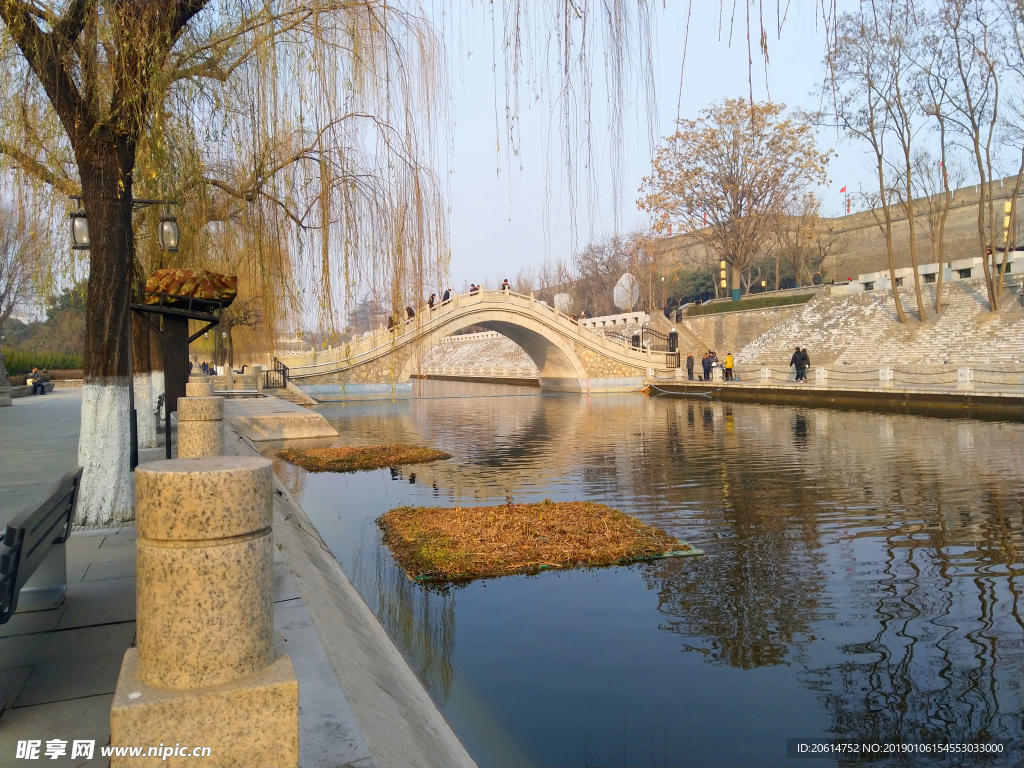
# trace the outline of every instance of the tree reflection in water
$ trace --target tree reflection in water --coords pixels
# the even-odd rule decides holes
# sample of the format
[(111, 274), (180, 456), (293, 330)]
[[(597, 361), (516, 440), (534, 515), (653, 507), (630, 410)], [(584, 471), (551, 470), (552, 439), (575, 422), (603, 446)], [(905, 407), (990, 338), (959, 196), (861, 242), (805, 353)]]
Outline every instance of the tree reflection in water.
[[(585, 737), (582, 762), (615, 754), (632, 763), (686, 764), (711, 747), (745, 765), (741, 744), (721, 746), (715, 726), (686, 731), (694, 714), (686, 677), (698, 667), (706, 684), (721, 684), (712, 718), (727, 719), (738, 705), (765, 715), (786, 708), (779, 722), (816, 723), (819, 735), (873, 742), (1001, 742), (1005, 751), (995, 756), (889, 757), (872, 765), (1011, 765), (1024, 747), (1024, 626), (1020, 613), (1024, 494), (1024, 430), (1017, 424), (725, 403), (709, 400), (665, 400), (629, 396), (450, 399), (387, 406), (349, 406), (330, 417), (349, 443), (399, 441), (447, 449), (455, 459), (412, 469), (340, 482), (285, 468), (281, 477), (295, 495), (308, 494), (310, 515), (358, 589), (459, 730), (471, 741), (490, 727), (546, 764), (568, 764), (564, 747)], [(433, 591), (409, 581), (381, 546), (373, 519), (395, 503), (501, 503), (508, 493), (519, 499), (576, 498), (607, 502), (708, 551), (707, 557), (660, 561), (617, 571), (613, 579), (566, 574), (559, 594), (586, 601), (613, 627), (626, 645), (613, 647), (584, 640), (589, 666), (574, 663), (583, 650), (560, 639), (574, 636), (568, 619), (547, 608), (544, 578), (503, 581), (504, 608), (518, 616), (488, 638), (503, 649), (493, 660), (474, 642), (490, 623), (497, 590)], [(587, 701), (585, 728), (573, 711), (573, 682), (564, 669), (600, 670), (599, 695)], [(791, 684), (787, 701), (738, 701), (728, 687), (782, 679)], [(633, 657), (628, 675), (617, 670), (631, 642), (652, 652), (650, 665)], [(639, 577), (658, 599), (642, 610), (628, 587)], [(639, 723), (662, 724), (663, 748), (654, 750)], [(542, 620), (553, 642), (539, 643), (526, 617)], [(654, 703), (636, 692), (646, 688), (671, 691)], [(497, 746), (484, 755), (497, 765), (510, 754)], [(527, 675), (530, 662), (544, 664), (545, 677)], [(489, 713), (486, 728), (465, 709)], [(545, 706), (543, 718), (524, 715)]]
[(1024, 672), (1019, 591), (1014, 584), (1021, 576), (1020, 560), (1005, 545), (1006, 523), (999, 494), (994, 495), (972, 551), (955, 552), (942, 526), (917, 541), (918, 531), (896, 530), (885, 538), (885, 559), (877, 580), (867, 581), (856, 596), (856, 610), (870, 611), (878, 620), (875, 636), (865, 642), (846, 644), (842, 649), (845, 659), (834, 665), (808, 670), (807, 679), (833, 718), (832, 732), (845, 739), (882, 742), (955, 743), (993, 742), (1003, 744), (1003, 753), (925, 758), (906, 756), (889, 760), (892, 765), (962, 765), (1007, 764), (1008, 756), (1024, 754), (1021, 726), (1024, 715), (1021, 705)]
[[(999, 482), (1000, 463), (1012, 476), (1022, 455), (1009, 444), (986, 476), (934, 476), (905, 445), (891, 420), (879, 425), (880, 450), (873, 463), (829, 461), (849, 454), (831, 428), (822, 431), (830, 437), (815, 444), (813, 421), (847, 420), (833, 413), (791, 413), (791, 446), (776, 444), (769, 453), (741, 462), (718, 463), (720, 496), (703, 497), (714, 510), (703, 515), (715, 521), (714, 555), (697, 561), (662, 561), (643, 568), (645, 580), (658, 595), (663, 628), (683, 636), (682, 649), (702, 654), (708, 662), (744, 669), (798, 661), (806, 685), (816, 692), (832, 720), (831, 733), (843, 741), (905, 743), (1000, 743), (1004, 752), (981, 755), (888, 756), (877, 765), (968, 765), (1007, 764), (1024, 753), (1022, 737), (1024, 673), (1024, 624), (1021, 617), (1021, 498), (1019, 484)], [(716, 424), (714, 405), (688, 405), (684, 414), (667, 412), (669, 444), (706, 445), (706, 437), (693, 430), (695, 409), (705, 427)], [(972, 428), (954, 422), (930, 422), (935, 451), (974, 445)], [(860, 635), (864, 641), (840, 643), (841, 661), (816, 667), (805, 648), (821, 634), (841, 638)], [(787, 454), (812, 448), (817, 452), (811, 464), (792, 464)], [(961, 473), (972, 470), (978, 457), (959, 455), (954, 465)], [(765, 455), (776, 468), (775, 479), (765, 484)], [(862, 487), (850, 482), (851, 475), (871, 478)], [(730, 406), (725, 405), (722, 422), (728, 427)], [(768, 435), (786, 435), (768, 423)], [(838, 559), (850, 564), (836, 569)]]

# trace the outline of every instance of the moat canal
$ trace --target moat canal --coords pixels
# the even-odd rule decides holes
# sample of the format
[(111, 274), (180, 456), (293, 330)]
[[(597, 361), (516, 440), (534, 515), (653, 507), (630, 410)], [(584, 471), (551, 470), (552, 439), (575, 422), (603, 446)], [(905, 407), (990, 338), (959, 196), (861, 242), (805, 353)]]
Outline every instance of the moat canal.
[[(274, 464), (370, 607), (375, 611), (480, 766), (687, 766), (834, 765), (836, 760), (786, 759), (787, 738), (839, 738), (856, 742), (999, 743), (1002, 754), (877, 759), (871, 765), (1020, 765), (1024, 760), (1024, 564), (1024, 424), (727, 403), (691, 398), (654, 399), (638, 395), (540, 395), (526, 388), (420, 381), (417, 399), (322, 405), (318, 409), (342, 434), (339, 444), (410, 443), (438, 447), (454, 455), (448, 462), (355, 474), (311, 474), (279, 460)], [(374, 519), (396, 505), (501, 504), (509, 495), (517, 501), (590, 499), (621, 509), (707, 551), (706, 556), (619, 567), (484, 580), (443, 590), (409, 582), (384, 548)]]

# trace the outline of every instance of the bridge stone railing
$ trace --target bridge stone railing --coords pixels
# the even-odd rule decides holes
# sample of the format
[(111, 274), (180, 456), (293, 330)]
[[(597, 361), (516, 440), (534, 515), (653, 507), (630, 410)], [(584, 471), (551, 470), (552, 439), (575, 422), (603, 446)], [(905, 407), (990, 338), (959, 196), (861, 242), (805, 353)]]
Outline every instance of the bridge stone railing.
[(421, 306), (414, 317), (392, 330), (378, 328), (365, 337), (332, 350), (325, 360), (317, 353), (301, 356), (289, 356), (287, 360), (290, 378), (299, 379), (336, 372), (355, 367), (391, 353), (408, 339), (428, 334), (443, 324), (452, 314), (480, 304), (493, 305), (486, 308), (500, 309), (501, 303), (527, 310), (538, 320), (548, 325), (567, 339), (577, 340), (592, 349), (636, 368), (675, 369), (675, 356), (644, 349), (638, 350), (585, 326), (579, 321), (536, 299), (532, 294), (528, 296), (510, 291), (483, 289), (470, 294), (456, 294), (448, 301), (430, 308)]

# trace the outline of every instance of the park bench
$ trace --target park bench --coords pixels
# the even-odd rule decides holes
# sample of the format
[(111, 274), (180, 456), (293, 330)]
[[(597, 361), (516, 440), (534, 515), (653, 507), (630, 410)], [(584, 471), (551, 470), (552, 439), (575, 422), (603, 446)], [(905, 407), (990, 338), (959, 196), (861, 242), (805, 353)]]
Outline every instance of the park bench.
[(7, 524), (0, 542), (0, 624), (5, 624), (21, 605), (22, 611), (51, 609), (60, 604), (66, 593), (66, 557), (65, 544), (69, 535), (78, 497), (83, 468), (78, 468), (69, 472), (51, 489), (42, 503), (27, 508)]

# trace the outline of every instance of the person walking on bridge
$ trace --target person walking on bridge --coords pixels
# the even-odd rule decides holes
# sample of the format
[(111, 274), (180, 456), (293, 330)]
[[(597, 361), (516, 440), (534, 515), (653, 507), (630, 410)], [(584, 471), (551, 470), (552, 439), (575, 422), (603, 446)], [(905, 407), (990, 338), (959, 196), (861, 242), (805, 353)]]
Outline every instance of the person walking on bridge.
[(427, 304), (428, 302), (428, 308), (432, 310), (433, 309), (436, 298), (436, 294), (432, 293), (429, 298)]
[(446, 303), (450, 300), (451, 294), (451, 289), (449, 288), (444, 291), (442, 298), (442, 304)]

